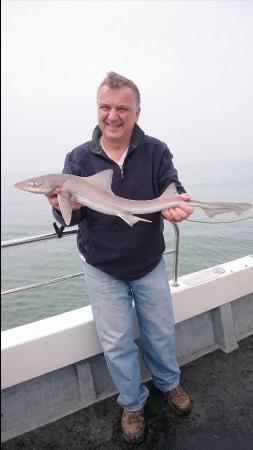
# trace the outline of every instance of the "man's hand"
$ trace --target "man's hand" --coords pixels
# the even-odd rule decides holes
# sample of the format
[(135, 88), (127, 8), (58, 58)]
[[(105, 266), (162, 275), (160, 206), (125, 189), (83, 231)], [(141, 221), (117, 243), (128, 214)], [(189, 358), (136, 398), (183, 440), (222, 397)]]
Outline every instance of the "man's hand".
[[(57, 187), (46, 196), (48, 199), (48, 200), (52, 207), (60, 211), (60, 208), (58, 200), (58, 193), (62, 192), (60, 191), (62, 190), (58, 187)], [(79, 209), (84, 205), (79, 204), (74, 196), (71, 196), (70, 198), (70, 202), (71, 202), (73, 206), (72, 207), (73, 210)]]
[[(179, 203), (178, 206), (177, 206), (173, 208), (169, 208), (162, 211), (163, 216), (168, 220), (174, 222), (180, 222), (185, 219), (190, 215), (192, 214), (193, 210), (193, 208), (185, 203)], [(188, 193), (185, 193), (180, 195), (180, 196), (184, 202), (190, 201), (190, 197)]]

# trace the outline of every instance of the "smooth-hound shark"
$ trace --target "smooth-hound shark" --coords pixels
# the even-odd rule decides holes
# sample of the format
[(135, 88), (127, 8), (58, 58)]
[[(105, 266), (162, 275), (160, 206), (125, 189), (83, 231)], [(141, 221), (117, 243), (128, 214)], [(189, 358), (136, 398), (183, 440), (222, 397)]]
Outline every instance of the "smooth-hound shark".
[[(176, 186), (173, 182), (168, 186), (160, 197), (149, 200), (132, 200), (116, 196), (111, 189), (113, 170), (109, 169), (88, 177), (82, 177), (66, 174), (52, 174), (44, 175), (22, 181), (15, 184), (16, 188), (33, 193), (48, 195), (57, 187), (61, 188), (58, 196), (59, 206), (66, 225), (70, 224), (72, 212), (73, 204), (70, 200), (71, 196), (75, 198), (77, 202), (94, 210), (104, 214), (118, 216), (131, 226), (139, 221), (150, 222), (152, 221), (136, 216), (136, 214), (144, 214), (157, 212), (169, 208), (178, 206), (179, 203), (185, 203), (182, 199), (176, 190)], [(201, 208), (210, 217), (224, 213), (233, 212), (238, 215), (247, 210), (253, 205), (249, 203), (219, 202), (205, 202), (193, 200), (185, 202), (189, 206)]]

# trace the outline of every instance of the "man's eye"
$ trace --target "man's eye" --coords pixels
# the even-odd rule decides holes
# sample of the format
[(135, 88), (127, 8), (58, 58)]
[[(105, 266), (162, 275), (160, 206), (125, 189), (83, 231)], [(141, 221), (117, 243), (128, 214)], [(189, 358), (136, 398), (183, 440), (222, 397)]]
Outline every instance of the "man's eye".
[(120, 110), (118, 111), (122, 112), (126, 112), (127, 110), (127, 108), (122, 107), (118, 109)]
[(102, 105), (101, 107), (100, 105), (100, 110), (104, 111), (108, 111), (109, 109), (109, 107), (104, 105)]

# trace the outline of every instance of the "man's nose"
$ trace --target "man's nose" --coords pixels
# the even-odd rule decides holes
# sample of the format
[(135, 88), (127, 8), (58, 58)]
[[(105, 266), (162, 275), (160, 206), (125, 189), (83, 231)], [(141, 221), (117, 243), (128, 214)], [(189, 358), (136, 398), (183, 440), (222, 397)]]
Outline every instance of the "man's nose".
[(108, 115), (108, 119), (112, 120), (116, 120), (118, 118), (118, 114), (116, 109), (115, 108), (111, 108), (109, 111)]

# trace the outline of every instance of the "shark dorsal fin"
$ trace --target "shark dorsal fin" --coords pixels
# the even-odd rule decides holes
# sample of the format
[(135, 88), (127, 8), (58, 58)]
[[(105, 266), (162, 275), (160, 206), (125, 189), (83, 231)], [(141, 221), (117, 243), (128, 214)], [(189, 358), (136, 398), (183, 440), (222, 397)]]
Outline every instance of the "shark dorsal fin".
[(168, 185), (168, 186), (164, 191), (161, 196), (162, 197), (168, 196), (172, 197), (173, 196), (178, 195), (177, 188), (176, 189), (176, 185), (173, 181), (172, 183)]
[(99, 187), (108, 192), (113, 193), (111, 189), (112, 179), (113, 175), (113, 171), (112, 169), (108, 169), (97, 173), (97, 174), (87, 177), (85, 177), (85, 180)]

